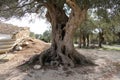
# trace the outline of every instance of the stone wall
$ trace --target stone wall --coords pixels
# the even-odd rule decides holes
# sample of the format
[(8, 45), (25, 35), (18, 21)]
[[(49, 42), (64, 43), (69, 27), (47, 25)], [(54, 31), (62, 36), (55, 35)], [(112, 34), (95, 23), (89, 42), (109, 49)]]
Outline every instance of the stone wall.
[(12, 39), (20, 40), (26, 38), (28, 38), (30, 34), (30, 32), (29, 28), (25, 28), (25, 27), (20, 30), (20, 31), (13, 34)]
[(18, 27), (14, 25), (10, 24), (2, 23), (0, 21), (0, 34), (11, 35), (11, 38), (14, 39), (19, 40), (29, 37), (30, 31), (31, 30), (27, 27)]
[(11, 35), (5, 34), (1, 34), (0, 32), (0, 40), (3, 39), (11, 39)]
[(27, 27), (18, 27), (13, 25), (2, 23), (0, 23), (0, 53), (8, 52), (9, 50), (13, 49), (17, 46), (21, 44), (25, 39), (29, 37), (30, 33), (30, 29)]

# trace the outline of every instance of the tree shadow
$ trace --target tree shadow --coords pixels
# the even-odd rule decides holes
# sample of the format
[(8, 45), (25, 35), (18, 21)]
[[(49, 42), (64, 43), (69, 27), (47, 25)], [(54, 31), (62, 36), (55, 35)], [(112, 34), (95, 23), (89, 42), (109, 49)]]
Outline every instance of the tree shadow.
[(5, 80), (6, 78), (6, 76), (4, 74), (0, 74), (0, 80)]
[(9, 59), (0, 59), (0, 64), (2, 64), (9, 61)]

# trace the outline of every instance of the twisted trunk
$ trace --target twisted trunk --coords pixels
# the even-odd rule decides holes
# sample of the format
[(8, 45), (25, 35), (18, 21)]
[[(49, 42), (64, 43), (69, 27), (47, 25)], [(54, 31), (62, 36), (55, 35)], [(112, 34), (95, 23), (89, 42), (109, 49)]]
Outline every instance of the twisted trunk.
[(60, 7), (54, 4), (51, 3), (49, 4), (44, 5), (46, 6), (48, 10), (46, 16), (47, 18), (50, 22), (52, 26), (52, 42), (51, 47), (47, 50), (43, 52), (38, 56), (40, 57), (35, 57), (35, 60), (34, 58), (33, 63), (36, 63), (36, 60), (38, 60), (38, 63), (42, 66), (47, 66), (45, 65), (53, 66), (57, 66), (62, 65), (68, 67), (68, 66), (73, 67), (74, 67), (78, 64), (93, 64), (92, 62), (88, 60), (82, 55), (77, 52), (74, 47), (73, 42), (73, 36), (76, 30), (82, 22), (84, 20), (86, 12), (86, 9), (80, 10), (79, 8), (74, 1), (66, 0), (67, 2), (73, 10), (71, 13), (69, 19), (64, 12), (63, 8)]

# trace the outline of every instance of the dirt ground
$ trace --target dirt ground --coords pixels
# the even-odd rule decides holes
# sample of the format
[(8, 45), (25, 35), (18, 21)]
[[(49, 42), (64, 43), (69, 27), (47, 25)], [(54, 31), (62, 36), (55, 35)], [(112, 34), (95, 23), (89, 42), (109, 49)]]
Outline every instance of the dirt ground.
[(27, 60), (33, 55), (38, 54), (49, 47), (49, 44), (46, 43), (39, 40), (33, 39), (28, 39), (29, 44), (22, 49), (21, 51), (17, 51), (11, 52), (7, 54), (0, 54), (0, 80), (120, 80), (120, 51), (113, 51), (107, 50), (107, 51), (100, 49), (77, 49), (78, 51), (79, 52), (84, 55), (90, 59), (91, 59), (99, 66), (83, 66), (75, 68), (70, 68), (66, 70), (65, 71), (61, 65), (58, 69), (50, 70), (52, 69), (41, 69), (37, 70), (33, 69), (28, 69), (26, 67), (23, 67), (27, 69), (24, 70), (21, 70), (21, 69), (16, 66), (18, 66), (23, 63)]

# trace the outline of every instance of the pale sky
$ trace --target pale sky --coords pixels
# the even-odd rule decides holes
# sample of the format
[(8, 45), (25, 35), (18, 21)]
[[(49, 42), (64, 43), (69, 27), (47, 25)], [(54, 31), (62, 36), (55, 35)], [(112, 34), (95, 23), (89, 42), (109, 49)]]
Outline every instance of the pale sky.
[[(8, 21), (4, 22), (7, 23), (8, 23), (19, 26), (20, 27), (30, 27), (30, 31), (36, 33), (37, 34), (41, 34), (50, 27), (50, 23), (47, 22), (46, 19), (38, 18), (38, 15), (34, 14), (30, 15), (28, 15), (24, 17), (21, 19), (19, 19), (13, 18)], [(32, 18), (32, 22), (31, 20)], [(31, 22), (30, 23), (30, 21), (31, 21)]]

